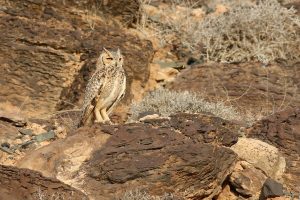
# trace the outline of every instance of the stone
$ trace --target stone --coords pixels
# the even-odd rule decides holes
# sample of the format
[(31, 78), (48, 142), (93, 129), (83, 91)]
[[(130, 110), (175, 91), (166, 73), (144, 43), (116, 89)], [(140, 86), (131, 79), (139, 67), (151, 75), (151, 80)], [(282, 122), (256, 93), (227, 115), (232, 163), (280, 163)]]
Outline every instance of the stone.
[(268, 175), (268, 176), (278, 180), (282, 179), (283, 174), (285, 170), (286, 165), (285, 158), (282, 156), (277, 148), (271, 145), (257, 139), (247, 138), (239, 138), (238, 142), (231, 147), (232, 150), (236, 153), (237, 153), (240, 158), (246, 161), (256, 167), (260, 169)]
[(46, 199), (56, 197), (55, 194), (61, 198), (71, 198), (75, 200), (81, 200), (88, 199), (86, 195), (83, 193), (63, 183), (56, 179), (43, 177), (40, 173), (27, 169), (19, 169), (15, 167), (9, 166), (0, 165), (0, 199), (7, 200), (12, 199), (16, 200), (27, 199), (37, 199), (42, 197)]
[(55, 137), (55, 133), (52, 129), (51, 131), (44, 133), (38, 135), (33, 138), (38, 142), (42, 142), (47, 140), (54, 139)]
[(32, 130), (30, 129), (19, 129), (19, 132), (24, 135), (27, 135), (32, 136), (33, 134)]
[(99, 1), (101, 2), (98, 9), (100, 9), (102, 13), (111, 17), (114, 17), (114, 19), (118, 19), (126, 25), (131, 25), (135, 23), (139, 20), (140, 16), (141, 2), (138, 0), (108, 0), (106, 1)]
[(14, 144), (18, 145), (22, 144), (23, 141), (20, 139), (16, 139), (14, 142)]
[[(198, 64), (181, 71), (174, 81), (166, 85), (167, 89), (180, 90), (184, 90), (197, 92), (211, 101), (217, 101), (221, 100), (229, 102), (241, 112), (247, 114), (248, 111), (256, 118), (260, 119), (264, 114), (268, 115), (274, 111), (272, 110), (280, 110), (289, 107), (300, 107), (300, 91), (299, 87), (300, 81), (300, 66), (297, 64), (288, 67), (280, 64), (272, 65), (265, 67), (258, 63), (223, 64), (219, 63), (208, 63), (206, 64)], [(249, 118), (247, 115), (245, 118)]]
[[(17, 166), (39, 171), (45, 176), (56, 178), (88, 194), (90, 198), (108, 200), (120, 196), (126, 192), (137, 188), (147, 189), (149, 195), (160, 196), (170, 193), (185, 199), (211, 199), (219, 194), (222, 189), (222, 184), (232, 172), (238, 157), (231, 149), (216, 144), (225, 144), (229, 146), (233, 144), (237, 136), (232, 131), (239, 126), (212, 116), (185, 114), (178, 114), (168, 118), (160, 119), (149, 119), (142, 123), (131, 123), (123, 125), (95, 125), (91, 127), (83, 127), (74, 132), (64, 139), (57, 140), (32, 152), (17, 162)], [(224, 140), (219, 136), (228, 134), (228, 138)]]
[(268, 198), (272, 198), (277, 197), (284, 196), (283, 187), (283, 185), (270, 178), (269, 178), (264, 182), (259, 199), (260, 200), (264, 200)]
[(256, 138), (272, 145), (276, 147), (279, 151), (285, 158), (286, 162), (286, 169), (283, 178), (286, 185), (290, 188), (294, 188), (292, 192), (298, 192), (299, 183), (300, 177), (300, 108), (292, 109), (287, 109), (265, 118), (261, 120), (254, 124), (247, 134), (247, 137)]
[(221, 192), (217, 197), (216, 200), (239, 200), (239, 197), (231, 191), (231, 189), (229, 185), (227, 185), (224, 187), (223, 188)]
[(29, 148), (33, 143), (34, 145), (35, 141), (33, 140), (29, 140), (24, 142), (19, 146), (23, 149)]
[(13, 154), (15, 152), (8, 147), (6, 146), (2, 146), (1, 144), (0, 149), (1, 150), (6, 153), (11, 154)]
[(257, 200), (260, 194), (261, 190), (261, 189), (264, 183), (267, 178), (261, 170), (257, 169), (250, 165), (245, 166), (242, 163), (241, 168), (243, 169), (235, 169), (230, 176), (229, 180), (235, 191), (241, 195), (245, 197), (255, 197)]

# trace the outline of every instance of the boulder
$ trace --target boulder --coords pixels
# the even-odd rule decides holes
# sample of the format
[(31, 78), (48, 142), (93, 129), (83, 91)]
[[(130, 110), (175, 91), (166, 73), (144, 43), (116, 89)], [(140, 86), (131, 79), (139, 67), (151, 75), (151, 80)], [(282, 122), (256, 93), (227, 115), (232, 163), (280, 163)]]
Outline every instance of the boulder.
[(1, 7), (0, 24), (1, 29), (0, 38), (0, 60), (1, 64), (0, 73), (0, 102), (7, 101), (20, 108), (29, 116), (46, 116), (58, 110), (82, 106), (81, 102), (85, 87), (88, 80), (95, 69), (95, 62), (103, 47), (110, 49), (115, 49), (119, 48), (124, 56), (124, 67), (128, 77), (126, 96), (123, 101), (129, 104), (135, 95), (141, 95), (149, 76), (149, 62), (151, 61), (153, 52), (150, 41), (141, 40), (116, 26), (106, 24), (100, 16), (91, 14), (84, 6), (77, 5), (75, 1), (56, 1), (48, 0), (44, 1), (36, 0), (17, 0), (0, 2)]
[[(56, 141), (31, 153), (18, 162), (18, 167), (34, 169), (47, 176), (54, 177), (78, 189), (87, 193), (89, 197), (96, 199), (111, 199), (122, 196), (126, 192), (138, 189), (146, 189), (150, 195), (161, 196), (167, 192), (186, 199), (211, 199), (221, 193), (223, 183), (234, 168), (237, 157), (233, 151), (219, 144), (223, 143), (229, 146), (235, 143), (237, 136), (233, 132), (235, 125), (229, 122), (209, 116), (199, 115), (178, 114), (166, 119), (148, 119), (141, 123), (133, 123), (122, 125), (97, 125), (90, 127), (82, 127), (65, 139)], [(210, 125), (213, 120), (220, 121), (216, 126)], [(221, 135), (228, 134), (228, 138), (222, 139)]]
[(252, 112), (258, 118), (275, 110), (281, 110), (287, 107), (295, 107), (300, 106), (300, 69), (299, 64), (295, 64), (294, 66), (272, 65), (265, 67), (258, 63), (223, 64), (211, 63), (210, 64), (194, 65), (182, 71), (180, 75), (171, 83), (167, 84), (167, 88), (177, 90), (185, 90), (197, 92), (201, 94), (209, 100), (222, 100), (226, 101), (244, 113)]
[(279, 180), (281, 179), (285, 170), (286, 165), (285, 158), (280, 154), (279, 150), (275, 147), (259, 140), (258, 139), (246, 138), (239, 138), (238, 142), (230, 148), (234, 151), (234, 152), (238, 154), (239, 158), (244, 160), (251, 164), (255, 167), (260, 169), (268, 175), (268, 176), (273, 178)]
[(253, 127), (248, 131), (250, 132), (246, 135), (251, 138), (256, 138), (272, 145), (276, 147), (279, 151), (285, 158), (286, 162), (286, 170), (284, 176), (285, 184), (291, 188), (291, 192), (298, 192), (296, 187), (299, 187), (300, 173), (300, 111), (299, 107), (294, 109), (288, 109), (277, 113), (259, 121), (253, 125)]
[(15, 167), (9, 166), (0, 165), (0, 199), (7, 200), (13, 199), (13, 200), (36, 199), (64, 199), (81, 200), (88, 199), (85, 194), (67, 185), (54, 178), (47, 178), (43, 176), (38, 172), (27, 169), (20, 169)]

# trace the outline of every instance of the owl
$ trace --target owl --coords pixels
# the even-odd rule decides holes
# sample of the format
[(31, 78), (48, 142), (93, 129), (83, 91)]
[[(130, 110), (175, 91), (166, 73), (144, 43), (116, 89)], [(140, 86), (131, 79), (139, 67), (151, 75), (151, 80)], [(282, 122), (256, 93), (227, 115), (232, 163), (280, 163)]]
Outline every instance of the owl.
[(89, 80), (85, 90), (81, 116), (79, 126), (90, 125), (94, 123), (111, 123), (109, 115), (117, 104), (123, 98), (125, 94), (126, 84), (126, 77), (125, 72), (123, 68), (123, 57), (119, 49), (116, 51), (108, 51), (105, 47), (97, 60), (96, 65), (96, 70)]

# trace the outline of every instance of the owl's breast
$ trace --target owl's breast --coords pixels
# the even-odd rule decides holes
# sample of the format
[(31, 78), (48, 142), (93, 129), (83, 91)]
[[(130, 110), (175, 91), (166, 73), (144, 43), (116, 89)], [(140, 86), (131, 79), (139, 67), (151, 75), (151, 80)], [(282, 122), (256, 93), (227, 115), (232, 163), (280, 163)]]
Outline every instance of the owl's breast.
[(107, 79), (106, 83), (103, 86), (102, 91), (100, 94), (100, 99), (102, 102), (103, 107), (108, 107), (106, 108), (113, 106), (114, 103), (118, 102), (118, 100), (122, 95), (125, 91), (126, 83), (126, 78), (124, 73), (122, 72), (115, 72), (117, 73), (113, 73), (110, 79)]

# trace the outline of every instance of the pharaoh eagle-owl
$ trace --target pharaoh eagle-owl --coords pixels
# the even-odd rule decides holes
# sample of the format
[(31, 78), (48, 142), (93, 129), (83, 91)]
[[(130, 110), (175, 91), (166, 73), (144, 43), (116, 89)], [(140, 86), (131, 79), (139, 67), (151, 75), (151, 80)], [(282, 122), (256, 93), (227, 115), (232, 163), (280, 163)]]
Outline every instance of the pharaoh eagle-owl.
[(103, 123), (111, 123), (109, 116), (113, 109), (117, 104), (124, 96), (126, 87), (126, 77), (125, 72), (123, 68), (123, 57), (119, 49), (115, 52), (116, 51), (109, 51), (104, 48), (98, 59), (96, 63), (96, 71), (91, 77), (88, 83), (85, 91), (81, 116), (79, 126), (90, 125), (96, 122)]

